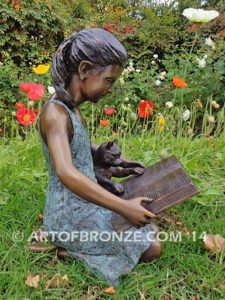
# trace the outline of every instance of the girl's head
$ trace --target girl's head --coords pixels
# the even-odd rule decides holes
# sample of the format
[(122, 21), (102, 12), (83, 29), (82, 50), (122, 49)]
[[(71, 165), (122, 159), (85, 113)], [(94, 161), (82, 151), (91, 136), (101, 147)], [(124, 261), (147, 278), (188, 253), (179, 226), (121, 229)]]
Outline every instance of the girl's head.
[(55, 88), (57, 97), (71, 108), (75, 107), (74, 95), (75, 97), (75, 91), (79, 93), (78, 97), (79, 101), (86, 100), (96, 101), (110, 91), (114, 82), (121, 74), (126, 63), (127, 55), (126, 51), (122, 45), (111, 33), (99, 28), (92, 28), (90, 29), (85, 29), (75, 33), (61, 43), (54, 56), (51, 69), (53, 84)]

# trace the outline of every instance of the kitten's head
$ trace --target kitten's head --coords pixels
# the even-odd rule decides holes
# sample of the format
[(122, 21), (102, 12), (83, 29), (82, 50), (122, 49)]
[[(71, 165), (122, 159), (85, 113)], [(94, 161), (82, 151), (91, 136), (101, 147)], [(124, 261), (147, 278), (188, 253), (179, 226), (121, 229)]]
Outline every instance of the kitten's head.
[(115, 141), (110, 141), (102, 143), (99, 147), (95, 154), (94, 158), (98, 161), (102, 163), (102, 164), (114, 166), (119, 166), (122, 161), (120, 160), (121, 151), (120, 147), (118, 145), (118, 139), (113, 140)]

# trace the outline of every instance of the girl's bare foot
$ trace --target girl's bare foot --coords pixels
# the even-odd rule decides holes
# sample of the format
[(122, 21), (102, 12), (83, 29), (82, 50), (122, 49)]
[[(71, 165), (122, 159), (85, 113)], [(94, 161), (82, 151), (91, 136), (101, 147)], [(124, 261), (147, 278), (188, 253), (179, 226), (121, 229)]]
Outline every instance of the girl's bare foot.
[(139, 262), (145, 262), (153, 260), (159, 258), (161, 254), (162, 250), (162, 243), (156, 239), (152, 242), (150, 247), (143, 253), (139, 260)]
[(63, 247), (58, 247), (56, 251), (56, 254), (59, 259), (62, 259), (68, 256), (69, 256), (69, 255), (66, 249), (62, 248)]

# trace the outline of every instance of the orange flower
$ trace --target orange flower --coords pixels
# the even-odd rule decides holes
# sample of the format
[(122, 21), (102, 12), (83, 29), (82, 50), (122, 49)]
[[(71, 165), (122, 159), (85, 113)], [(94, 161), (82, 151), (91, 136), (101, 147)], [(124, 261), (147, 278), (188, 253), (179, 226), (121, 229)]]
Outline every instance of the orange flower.
[(22, 103), (17, 102), (15, 105), (17, 106), (15, 107), (19, 109), (20, 108), (24, 108), (26, 106)]
[(109, 125), (110, 121), (111, 120), (100, 120), (100, 125), (105, 127)]
[(172, 81), (174, 86), (178, 88), (184, 88), (188, 86), (188, 85), (185, 81), (185, 80), (179, 77), (173, 77), (173, 80)]

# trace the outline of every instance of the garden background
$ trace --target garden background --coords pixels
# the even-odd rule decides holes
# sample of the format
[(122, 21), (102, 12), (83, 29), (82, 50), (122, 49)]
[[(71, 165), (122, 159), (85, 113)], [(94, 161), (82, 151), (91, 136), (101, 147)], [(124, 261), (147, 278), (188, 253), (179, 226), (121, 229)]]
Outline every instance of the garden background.
[[(163, 5), (154, 1), (101, 1), (17, 0), (7, 1), (3, 0), (0, 7), (0, 172), (0, 201), (1, 209), (0, 234), (2, 241), (0, 246), (1, 260), (0, 283), (1, 299), (155, 299), (225, 299), (225, 282), (224, 251), (211, 252), (205, 249), (202, 233), (225, 236), (224, 222), (225, 184), (225, 133), (224, 129), (225, 117), (224, 110), (225, 88), (225, 1), (164, 1)], [(91, 141), (98, 143), (118, 137), (123, 155), (129, 159), (141, 161), (147, 166), (173, 154), (180, 160), (200, 190), (200, 194), (184, 203), (161, 214), (158, 223), (161, 229), (167, 232), (178, 230), (182, 233), (182, 242), (165, 241), (163, 254), (159, 260), (137, 266), (134, 271), (125, 278), (113, 296), (103, 289), (108, 286), (101, 279), (91, 274), (82, 264), (69, 259), (65, 261), (58, 260), (52, 252), (36, 253), (24, 248), (32, 231), (41, 226), (48, 178), (48, 174), (37, 133), (36, 119), (44, 104), (54, 92), (50, 72), (52, 56), (61, 42), (75, 31), (92, 27), (99, 27), (111, 32), (120, 40), (127, 50), (129, 59), (123, 74), (115, 84), (113, 93), (100, 101), (98, 105), (84, 103), (81, 108), (87, 122)], [(188, 7), (219, 11), (219, 16), (208, 22), (192, 22), (181, 13)], [(58, 273), (61, 277), (66, 273), (71, 282), (68, 286), (59, 281), (46, 289), (46, 282)], [(30, 287), (25, 282), (30, 271), (33, 276), (41, 276), (37, 287)]]

